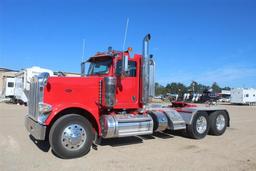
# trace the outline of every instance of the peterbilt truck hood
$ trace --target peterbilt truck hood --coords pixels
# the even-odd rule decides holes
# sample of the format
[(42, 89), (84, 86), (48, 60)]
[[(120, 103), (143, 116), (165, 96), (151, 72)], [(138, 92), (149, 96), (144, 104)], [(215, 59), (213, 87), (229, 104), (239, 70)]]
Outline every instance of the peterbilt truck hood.
[(62, 104), (62, 105), (69, 104), (67, 105), (74, 104), (87, 104), (89, 108), (90, 107), (95, 107), (96, 104), (99, 99), (99, 95), (100, 81), (104, 78), (89, 76), (91, 77), (50, 77), (47, 82), (44, 92), (43, 101), (46, 103), (51, 104), (54, 108), (54, 106)]

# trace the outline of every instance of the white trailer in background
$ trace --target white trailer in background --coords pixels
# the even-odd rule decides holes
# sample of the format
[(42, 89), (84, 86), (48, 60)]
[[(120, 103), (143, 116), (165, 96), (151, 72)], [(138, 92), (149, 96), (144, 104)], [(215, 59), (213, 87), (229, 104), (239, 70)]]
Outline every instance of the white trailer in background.
[(238, 88), (234, 88), (236, 89), (232, 89), (231, 92), (230, 102), (233, 104), (241, 104), (256, 105), (256, 89), (250, 88), (251, 89)]
[(4, 98), (12, 98), (14, 96), (15, 82), (15, 78), (11, 77), (5, 77), (4, 80), (4, 84), (3, 88), (2, 95)]
[(16, 74), (15, 81), (14, 97), (16, 102), (17, 103), (22, 104), (26, 104), (28, 100), (26, 94), (30, 89), (30, 83), (33, 76), (38, 75), (43, 72), (47, 72), (51, 75), (49, 76), (53, 76), (53, 71), (48, 69), (38, 67), (34, 66), (35, 67), (27, 68), (25, 69)]

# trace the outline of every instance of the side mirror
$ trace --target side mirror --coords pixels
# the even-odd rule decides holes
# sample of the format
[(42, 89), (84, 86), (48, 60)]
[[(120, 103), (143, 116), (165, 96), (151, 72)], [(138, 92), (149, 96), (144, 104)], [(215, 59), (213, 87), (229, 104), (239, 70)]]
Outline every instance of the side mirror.
[(126, 76), (129, 71), (128, 64), (128, 57), (126, 54), (124, 57), (123, 55), (122, 62), (122, 75), (125, 76)]
[(85, 76), (85, 63), (87, 62), (82, 62), (81, 65), (81, 76)]

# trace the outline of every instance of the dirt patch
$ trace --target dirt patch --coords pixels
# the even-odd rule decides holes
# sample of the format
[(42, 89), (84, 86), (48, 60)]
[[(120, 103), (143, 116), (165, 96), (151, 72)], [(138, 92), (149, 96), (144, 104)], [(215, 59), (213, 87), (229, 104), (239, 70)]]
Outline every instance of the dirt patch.
[(65, 170), (69, 171), (84, 170), (173, 170), (244, 170), (256, 170), (256, 131), (255, 127), (256, 119), (256, 107), (234, 106), (230, 105), (220, 106), (225, 108), (229, 111), (231, 119), (231, 127), (227, 129), (225, 134), (221, 136), (208, 136), (202, 140), (194, 140), (187, 138), (182, 134), (169, 132), (159, 133), (147, 136), (129, 137), (128, 138), (104, 140), (102, 145), (98, 146), (97, 150), (93, 150), (87, 155), (81, 158), (69, 160), (64, 160), (57, 158), (47, 144), (38, 142), (36, 144), (24, 128), (24, 117), (27, 112), (27, 108), (22, 106), (12, 105), (0, 104), (0, 123), (1, 127), (0, 132), (0, 170), (7, 171), (17, 170), (22, 171), (36, 170), (40, 171), (51, 170)]

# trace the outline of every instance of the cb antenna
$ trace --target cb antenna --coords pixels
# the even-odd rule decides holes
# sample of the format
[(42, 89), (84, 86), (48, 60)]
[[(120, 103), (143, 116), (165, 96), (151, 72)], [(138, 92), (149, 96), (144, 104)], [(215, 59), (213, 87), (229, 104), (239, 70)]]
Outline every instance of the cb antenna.
[(129, 18), (127, 18), (125, 31), (123, 44), (123, 48), (122, 49), (124, 53), (125, 46), (127, 35), (128, 28), (129, 24)]
[(83, 43), (82, 54), (82, 62), (84, 62), (84, 60), (85, 56), (84, 58), (85, 52), (85, 39), (83, 39)]

